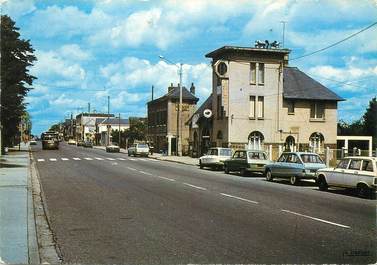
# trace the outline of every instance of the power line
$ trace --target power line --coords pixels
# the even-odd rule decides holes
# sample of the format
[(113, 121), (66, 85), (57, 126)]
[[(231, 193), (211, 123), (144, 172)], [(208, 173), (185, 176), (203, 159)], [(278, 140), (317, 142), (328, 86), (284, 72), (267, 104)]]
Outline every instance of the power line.
[(301, 56), (294, 58), (290, 59), (290, 61), (296, 60), (299, 59), (315, 54), (323, 51), (333, 47), (351, 38), (376, 25), (377, 23), (377, 22), (375, 22), (370, 25), (355, 33), (335, 43), (323, 48), (307, 54), (305, 54)]

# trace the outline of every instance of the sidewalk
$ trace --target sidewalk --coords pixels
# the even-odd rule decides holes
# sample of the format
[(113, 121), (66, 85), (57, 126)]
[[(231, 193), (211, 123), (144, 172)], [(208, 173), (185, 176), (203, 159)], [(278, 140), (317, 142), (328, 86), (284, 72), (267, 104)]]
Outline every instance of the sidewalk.
[[(199, 164), (198, 159), (199, 158), (192, 158), (188, 156), (171, 156), (163, 155), (159, 153), (153, 153), (153, 155), (149, 155), (149, 157), (155, 159), (165, 161), (173, 162), (190, 165), (195, 165), (195, 166)], [(105, 150), (105, 147), (103, 146), (93, 146), (93, 148)], [(127, 150), (122, 148), (120, 150), (121, 153), (127, 153)]]
[(30, 173), (30, 159), (28, 149), (28, 145), (22, 144), (19, 152), (18, 147), (9, 150), (9, 153), (0, 157), (0, 263), (24, 264), (33, 263), (39, 263), (38, 249), (37, 244), (35, 228), (35, 224), (32, 195)]

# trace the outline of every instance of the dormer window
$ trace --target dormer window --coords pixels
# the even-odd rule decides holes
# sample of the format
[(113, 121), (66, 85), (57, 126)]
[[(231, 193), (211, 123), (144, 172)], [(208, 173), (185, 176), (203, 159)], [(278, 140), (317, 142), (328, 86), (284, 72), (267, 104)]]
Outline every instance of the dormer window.
[(224, 62), (220, 62), (217, 66), (217, 70), (220, 75), (222, 76), (226, 74), (227, 70), (227, 66)]

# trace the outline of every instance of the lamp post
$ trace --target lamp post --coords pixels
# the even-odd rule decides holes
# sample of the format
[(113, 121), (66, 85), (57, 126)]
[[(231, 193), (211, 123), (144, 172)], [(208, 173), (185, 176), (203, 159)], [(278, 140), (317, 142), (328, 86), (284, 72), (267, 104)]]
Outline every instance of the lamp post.
[(164, 57), (165, 56), (160, 55), (159, 58), (175, 66), (179, 69), (179, 101), (178, 114), (177, 133), (177, 152), (178, 156), (182, 156), (182, 143), (181, 139), (182, 129), (182, 68), (183, 64), (181, 63), (180, 62), (178, 67), (175, 63), (174, 63)]

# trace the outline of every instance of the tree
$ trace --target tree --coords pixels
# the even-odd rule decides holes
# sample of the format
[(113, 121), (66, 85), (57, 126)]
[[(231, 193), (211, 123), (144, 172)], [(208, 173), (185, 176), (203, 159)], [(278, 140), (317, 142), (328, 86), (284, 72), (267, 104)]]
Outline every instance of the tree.
[(26, 114), (26, 104), (23, 100), (31, 88), (33, 80), (37, 78), (29, 74), (28, 67), (32, 66), (33, 62), (37, 60), (33, 54), (34, 50), (31, 45), (29, 40), (20, 39), (20, 35), (14, 21), (8, 15), (1, 15), (1, 59), (0, 63), (1, 67), (1, 112), (2, 138), (2, 146), (11, 146), (15, 144), (15, 138), (18, 133), (18, 127), (20, 123), (22, 115)]
[(373, 137), (373, 148), (377, 148), (377, 100), (375, 96), (369, 103), (369, 106), (363, 116), (364, 122), (364, 129), (365, 135), (369, 135)]

